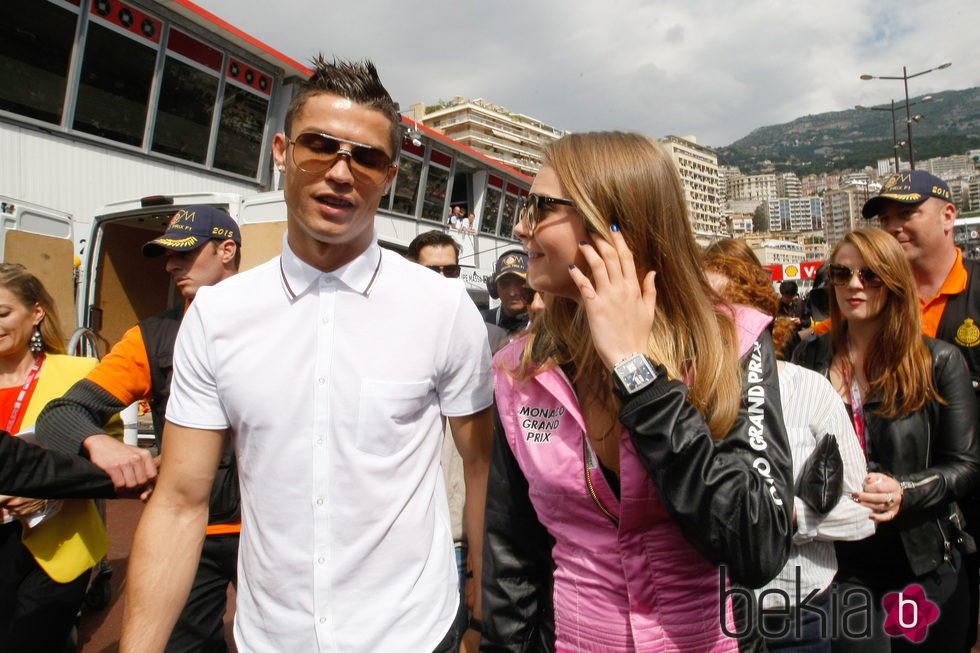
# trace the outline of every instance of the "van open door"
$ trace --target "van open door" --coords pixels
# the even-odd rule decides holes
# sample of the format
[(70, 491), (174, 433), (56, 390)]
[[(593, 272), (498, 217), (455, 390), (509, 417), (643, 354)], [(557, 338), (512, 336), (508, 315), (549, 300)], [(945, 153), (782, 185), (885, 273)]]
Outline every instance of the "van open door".
[(75, 295), (75, 273), (72, 230), (72, 216), (67, 213), (0, 195), (0, 258), (3, 262), (20, 263), (38, 278), (52, 297), (58, 310), (60, 325), (66, 338), (74, 331), (75, 325), (74, 299)]
[(286, 228), (286, 208), (282, 191), (272, 191), (249, 196), (244, 198), (239, 210), (238, 219), (242, 237), (242, 258), (240, 272), (257, 266), (281, 254), (282, 250), (282, 241)]
[(235, 194), (223, 193), (193, 193), (150, 197), (112, 203), (99, 209), (93, 217), (86, 262), (81, 281), (82, 287), (79, 293), (79, 323), (96, 333), (103, 353), (120, 340), (125, 331), (143, 320), (184, 302), (166, 271), (164, 258), (147, 259), (141, 254), (142, 245), (162, 234), (177, 210), (193, 204), (210, 204), (228, 212), (236, 219), (241, 197)]

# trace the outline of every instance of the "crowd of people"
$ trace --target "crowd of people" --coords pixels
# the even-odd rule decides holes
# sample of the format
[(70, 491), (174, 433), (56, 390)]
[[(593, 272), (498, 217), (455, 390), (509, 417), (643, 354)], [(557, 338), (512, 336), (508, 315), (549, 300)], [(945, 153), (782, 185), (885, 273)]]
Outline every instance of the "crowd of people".
[[(419, 234), (404, 257), (378, 246), (374, 216), (395, 177), (401, 140), (399, 111), (370, 62), (331, 62), (319, 57), (295, 96), (272, 146), (288, 212), (281, 256), (237, 275), (242, 239), (234, 220), (211, 206), (186, 207), (142, 254), (163, 255), (185, 305), (136, 324), (101, 362), (66, 356), (53, 305), (33, 274), (15, 264), (0, 264), (0, 414), (11, 437), (0, 437), (0, 537), (0, 641), (10, 650), (62, 652), (92, 567), (106, 552), (106, 533), (92, 498), (129, 494), (148, 499), (130, 553), (121, 652), (226, 650), (221, 631), (228, 584), (236, 586), (235, 643), (239, 651), (833, 651), (970, 650), (977, 626), (976, 492), (980, 473), (976, 396), (980, 367), (979, 291), (974, 291), (975, 268), (952, 243), (956, 209), (945, 183), (922, 170), (897, 174), (863, 208), (881, 227), (855, 230), (836, 243), (826, 268), (828, 324), (811, 330), (794, 287), (776, 289), (745, 242), (723, 240), (702, 253), (691, 230), (683, 186), (669, 155), (652, 138), (625, 132), (574, 133), (549, 144), (513, 231), (523, 248), (500, 255), (487, 289), (500, 304), (481, 315), (460, 282), (459, 245), (443, 230)], [(133, 400), (150, 399), (161, 457), (115, 439), (112, 414)], [(473, 227), (457, 206), (456, 230)]]

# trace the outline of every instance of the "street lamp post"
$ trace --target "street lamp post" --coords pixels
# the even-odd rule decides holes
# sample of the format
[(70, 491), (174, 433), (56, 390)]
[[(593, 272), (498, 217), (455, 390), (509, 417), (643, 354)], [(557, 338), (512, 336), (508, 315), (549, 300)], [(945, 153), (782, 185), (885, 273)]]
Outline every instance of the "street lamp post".
[[(896, 108), (894, 99), (890, 101), (890, 106), (873, 107), (869, 107), (861, 105), (855, 105), (855, 109), (861, 110), (880, 111), (887, 111), (891, 113), (892, 119), (893, 145), (895, 172), (898, 173), (900, 165), (899, 152), (900, 147), (905, 146), (908, 141), (899, 141), (897, 137), (896, 117), (895, 113), (897, 109), (905, 108), (907, 112), (909, 107), (920, 103), (929, 101), (933, 99), (930, 94), (915, 102), (906, 102)], [(921, 115), (916, 116), (921, 119)]]
[(910, 169), (914, 171), (914, 158), (912, 142), (912, 125), (913, 119), (909, 110), (908, 80), (937, 70), (945, 69), (951, 66), (952, 62), (947, 62), (938, 66), (909, 75), (907, 72), (907, 67), (903, 65), (903, 72), (902, 76), (883, 76), (864, 74), (860, 75), (860, 79), (865, 80), (879, 79), (884, 80), (902, 80), (904, 85), (905, 97), (905, 104), (909, 154), (909, 161)]

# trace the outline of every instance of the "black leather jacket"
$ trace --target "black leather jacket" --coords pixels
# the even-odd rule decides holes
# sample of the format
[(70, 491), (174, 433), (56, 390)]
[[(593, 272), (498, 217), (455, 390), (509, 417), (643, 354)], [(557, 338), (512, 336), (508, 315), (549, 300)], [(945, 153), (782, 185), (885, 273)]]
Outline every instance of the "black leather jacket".
[[(782, 415), (774, 347), (769, 332), (765, 330), (743, 359), (743, 402), (736, 422), (725, 440), (713, 441), (702, 416), (687, 400), (687, 387), (664, 376), (624, 403), (619, 418), (630, 432), (631, 440), (667, 508), (688, 541), (713, 563), (726, 566), (729, 579), (752, 588), (766, 584), (787, 563), (792, 533), (792, 460)], [(528, 494), (528, 484), (497, 423), (492, 453), (485, 521), (483, 580), (484, 633), (480, 651), (534, 651), (554, 649), (552, 590), (553, 561), (550, 554), (554, 541), (538, 520)]]
[[(970, 496), (980, 478), (980, 445), (977, 438), (977, 410), (969, 372), (961, 354), (951, 344), (923, 336), (933, 359), (933, 382), (945, 405), (935, 401), (929, 403), (921, 410), (897, 419), (885, 419), (874, 413), (881, 403), (881, 397), (870, 397), (864, 402), (866, 427), (871, 446), (871, 462), (876, 463), (880, 471), (896, 478), (903, 486), (903, 499), (899, 514), (892, 522), (900, 531), (902, 543), (913, 573), (917, 576), (933, 571), (949, 556), (950, 548), (961, 536), (955, 522), (959, 517), (955, 501)], [(794, 354), (794, 361), (827, 376), (831, 364), (830, 333), (802, 344)]]
[(0, 431), (0, 493), (12, 496), (23, 496), (42, 499), (51, 498), (112, 498), (116, 496), (111, 479), (103, 470), (81, 456), (46, 449), (30, 443), (19, 437), (12, 437), (5, 431)]

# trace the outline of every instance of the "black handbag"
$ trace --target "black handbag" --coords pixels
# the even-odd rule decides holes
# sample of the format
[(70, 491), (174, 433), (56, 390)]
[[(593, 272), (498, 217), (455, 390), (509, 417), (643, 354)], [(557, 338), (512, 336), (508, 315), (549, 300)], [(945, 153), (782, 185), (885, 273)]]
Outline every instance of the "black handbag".
[(843, 489), (843, 463), (836, 435), (827, 433), (817, 444), (814, 450), (805, 462), (796, 487), (796, 494), (811, 508), (819, 514), (826, 514), (837, 504)]

